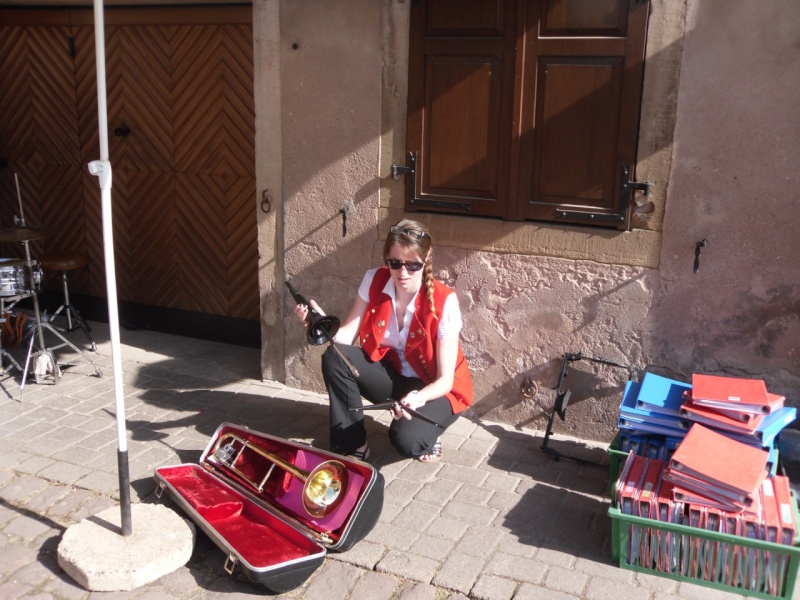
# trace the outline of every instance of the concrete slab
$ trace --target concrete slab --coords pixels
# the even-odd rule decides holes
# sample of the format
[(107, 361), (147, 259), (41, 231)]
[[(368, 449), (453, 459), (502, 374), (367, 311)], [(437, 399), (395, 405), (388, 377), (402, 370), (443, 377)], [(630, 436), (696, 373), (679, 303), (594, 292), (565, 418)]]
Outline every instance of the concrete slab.
[(58, 565), (80, 585), (90, 591), (129, 591), (156, 580), (186, 564), (191, 556), (195, 540), (195, 525), (164, 505), (135, 503), (131, 507), (132, 535), (126, 536), (121, 535), (121, 511), (119, 505), (86, 519), (66, 529), (58, 548)]

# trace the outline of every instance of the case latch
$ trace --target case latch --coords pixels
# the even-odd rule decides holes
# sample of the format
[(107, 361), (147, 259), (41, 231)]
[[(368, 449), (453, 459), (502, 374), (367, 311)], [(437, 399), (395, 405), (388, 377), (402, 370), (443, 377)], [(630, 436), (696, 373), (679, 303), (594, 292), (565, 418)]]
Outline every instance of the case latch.
[(165, 482), (160, 480), (158, 485), (154, 491), (155, 497), (158, 499), (160, 499), (166, 486)]
[(230, 575), (232, 575), (238, 560), (236, 556), (229, 554), (226, 559), (224, 566), (224, 570)]

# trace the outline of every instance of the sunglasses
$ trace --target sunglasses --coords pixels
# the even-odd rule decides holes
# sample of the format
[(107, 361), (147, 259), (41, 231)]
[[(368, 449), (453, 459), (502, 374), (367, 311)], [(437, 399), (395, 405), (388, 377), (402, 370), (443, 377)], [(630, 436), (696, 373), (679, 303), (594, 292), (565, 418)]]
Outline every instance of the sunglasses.
[(413, 261), (405, 262), (397, 259), (385, 258), (385, 264), (392, 270), (398, 270), (405, 267), (408, 272), (416, 272), (422, 269), (425, 263)]
[(418, 240), (422, 240), (427, 234), (426, 232), (420, 230), (401, 227), (397, 225), (390, 226), (390, 233), (397, 235), (404, 234), (409, 236)]

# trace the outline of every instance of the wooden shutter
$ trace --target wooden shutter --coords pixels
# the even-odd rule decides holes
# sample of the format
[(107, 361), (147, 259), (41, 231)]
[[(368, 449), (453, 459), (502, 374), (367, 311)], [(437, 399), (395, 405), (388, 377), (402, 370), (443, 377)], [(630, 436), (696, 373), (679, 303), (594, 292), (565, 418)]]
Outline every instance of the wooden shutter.
[(648, 9), (648, 0), (506, 0), (457, 2), (453, 0), (421, 0), (412, 10), (409, 90), (408, 147), (410, 160), (415, 159), (414, 190), (408, 194), (407, 210), (432, 210), (517, 219), (530, 219), (626, 228), (629, 220), (627, 178), (631, 178), (635, 161)]
[(509, 198), (508, 182), (513, 92), (515, 29), (516, 15), (515, 0), (429, 0), (412, 8), (409, 83), (408, 145), (411, 160), (415, 162), (415, 187), (413, 195), (409, 192), (408, 210), (433, 210), (499, 216), (506, 214)]

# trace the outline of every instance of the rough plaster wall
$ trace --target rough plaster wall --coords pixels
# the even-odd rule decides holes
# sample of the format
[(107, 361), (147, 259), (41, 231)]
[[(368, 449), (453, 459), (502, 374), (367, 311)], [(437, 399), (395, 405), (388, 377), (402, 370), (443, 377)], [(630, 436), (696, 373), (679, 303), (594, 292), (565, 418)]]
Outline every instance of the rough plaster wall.
[[(370, 267), (376, 227), (380, 117), (381, 43), (381, 4), (372, 0), (340, 0), (333, 4), (326, 0), (281, 0), (283, 150), (285, 214), (285, 271), (301, 293), (318, 301), (328, 313), (345, 317), (363, 272)], [(285, 312), (287, 384), (322, 391), (318, 359), (323, 348), (308, 346), (302, 326), (290, 312), (290, 301)], [(353, 209), (347, 220), (347, 236), (343, 238), (342, 206), (352, 202)]]
[[(436, 251), (437, 276), (457, 290), (465, 317), (462, 341), (473, 371), (477, 398), (482, 399), (472, 409), (475, 414), (494, 420), (543, 430), (553, 404), (562, 355), (567, 351), (626, 365), (641, 361), (641, 323), (646, 320), (652, 294), (648, 281), (653, 271), (636, 267), (600, 265), (583, 261), (457, 250), (447, 248)], [(586, 439), (611, 439), (614, 435), (619, 393), (628, 376), (628, 370), (584, 361), (572, 363), (566, 383), (572, 391), (568, 420), (558, 424), (557, 431)], [(525, 397), (521, 388), (527, 377), (539, 384), (539, 392), (532, 398)]]
[[(691, 0), (688, 5), (675, 137), (674, 162), (668, 195), (660, 273), (662, 282), (654, 301), (647, 352), (654, 366), (684, 377), (698, 371), (766, 379), (768, 387), (796, 405), (800, 396), (800, 357), (798, 353), (800, 301), (800, 245), (797, 241), (800, 212), (798, 192), (800, 156), (800, 13), (794, 0), (763, 2), (731, 2), (724, 0)], [(708, 244), (701, 252), (699, 273), (693, 274), (695, 243), (707, 238)]]

